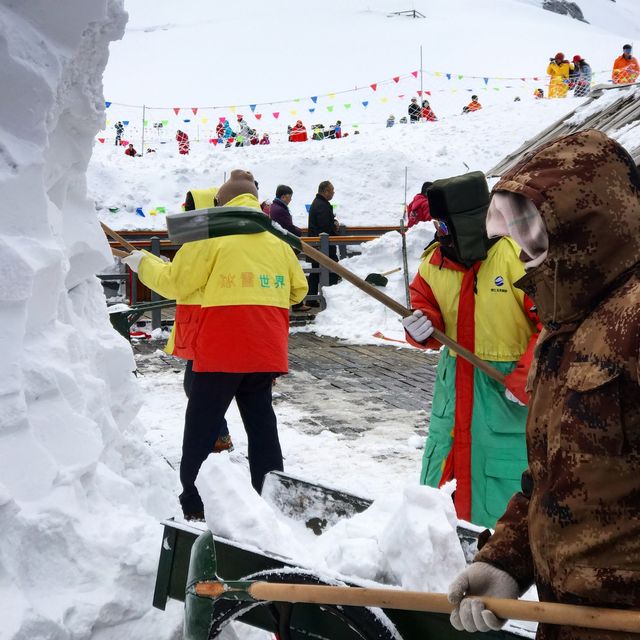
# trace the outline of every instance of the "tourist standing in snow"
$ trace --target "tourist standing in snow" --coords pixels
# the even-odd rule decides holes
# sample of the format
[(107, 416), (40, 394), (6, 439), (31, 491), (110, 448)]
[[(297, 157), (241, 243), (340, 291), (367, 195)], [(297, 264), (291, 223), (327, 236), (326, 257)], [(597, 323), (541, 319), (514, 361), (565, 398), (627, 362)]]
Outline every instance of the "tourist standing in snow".
[(640, 74), (640, 67), (637, 60), (632, 54), (632, 46), (626, 43), (623, 47), (623, 53), (619, 57), (615, 59), (612, 72), (612, 83), (617, 84), (634, 83), (638, 81)]
[(293, 190), (288, 185), (279, 185), (276, 190), (275, 197), (271, 204), (270, 215), (271, 219), (289, 232), (298, 237), (302, 236), (302, 230), (296, 226), (293, 222), (291, 214), (289, 210), (289, 205), (293, 196)]
[(124, 126), (122, 122), (118, 121), (114, 126), (115, 132), (116, 132), (115, 139), (115, 145), (118, 146), (121, 144), (121, 141), (124, 130)]
[[(535, 582), (540, 600), (598, 607), (640, 609), (640, 411), (640, 370), (637, 365), (640, 336), (640, 176), (631, 155), (616, 142), (594, 129), (564, 137), (542, 147), (503, 176), (495, 187), (487, 224), (489, 234), (511, 233), (521, 245), (527, 273), (519, 285), (533, 297), (544, 326), (538, 342), (529, 385), (531, 394), (527, 433), (529, 467), (522, 480), (521, 491), (512, 498), (495, 531), (472, 564), (450, 587), (449, 599), (457, 604), (464, 595), (516, 598)], [(454, 627), (468, 631), (497, 629), (505, 622), (466, 598), (451, 616)], [(632, 637), (628, 634), (540, 624), (537, 639), (605, 640)]]
[(417, 101), (417, 98), (413, 97), (410, 102), (410, 104), (408, 107), (408, 115), (411, 123), (415, 123), (419, 121), (421, 112), (421, 108)]
[(242, 114), (238, 114), (237, 119), (237, 139), (236, 146), (242, 146), (246, 144), (250, 144), (250, 138), (256, 133), (249, 126), (247, 122), (244, 119)]
[(547, 70), (547, 74), (550, 78), (549, 90), (548, 94), (549, 98), (565, 98), (569, 89), (569, 74), (573, 67), (565, 58), (564, 54), (560, 52), (551, 58)]
[[(520, 477), (527, 464), (525, 440), (526, 403), (528, 399), (524, 387), (537, 335), (537, 320), (532, 301), (513, 284), (525, 274), (519, 258), (520, 249), (511, 238), (489, 240), (484, 229), (489, 194), (483, 174), (475, 173), (433, 183), (427, 192), (437, 234), (436, 239), (424, 252), (418, 272), (411, 285), (411, 304), (415, 314), (403, 320), (409, 342), (421, 348), (438, 349), (442, 346), (430, 336), (435, 326), (505, 375), (506, 389), (462, 358), (457, 357), (446, 348), (441, 352), (435, 386), (428, 436), (424, 450), (421, 483), (435, 488), (452, 479), (457, 480), (454, 501), (458, 517), (476, 524), (492, 527), (519, 486)], [(464, 193), (472, 193), (473, 202), (468, 210), (461, 210)], [(451, 200), (458, 206), (449, 212)], [(451, 189), (458, 195), (451, 199)]]
[(187, 133), (180, 130), (178, 130), (176, 134), (176, 139), (178, 143), (178, 148), (179, 154), (184, 155), (189, 154), (190, 148), (189, 138)]
[[(324, 181), (319, 184), (318, 191), (310, 207), (308, 217), (308, 229), (309, 235), (313, 237), (318, 236), (322, 233), (326, 233), (333, 236), (338, 234), (339, 230), (339, 223), (336, 219), (330, 202), (335, 193), (334, 187), (330, 181)], [(312, 295), (318, 295), (319, 273), (311, 273), (309, 276), (309, 293)], [(338, 258), (337, 248), (334, 244), (329, 247), (329, 257), (333, 260), (337, 262)], [(329, 281), (330, 285), (338, 283), (338, 276), (332, 272), (329, 275)], [(312, 268), (318, 268), (319, 264), (312, 261)], [(318, 302), (314, 301), (309, 304), (317, 307)]]
[[(248, 437), (248, 453), (252, 484), (257, 491), (261, 490), (264, 475), (271, 470), (282, 470), (282, 458), (271, 394), (273, 377), (288, 371), (288, 307), (303, 299), (307, 291), (307, 283), (297, 258), (289, 246), (269, 232), (241, 233), (185, 244), (155, 284), (164, 290), (174, 290), (177, 297), (183, 298), (202, 291), (198, 324), (191, 341), (194, 359), (193, 369), (197, 374), (192, 381), (186, 415), (180, 474), (183, 491), (179, 499), (186, 519), (203, 519), (203, 503), (194, 485), (200, 467), (211, 451), (224, 423), (224, 417), (232, 399), (236, 399)], [(216, 200), (219, 206), (260, 208), (253, 176), (247, 171), (234, 170), (217, 193)], [(146, 284), (148, 269), (155, 267), (149, 253), (135, 251), (126, 261)]]
[(579, 55), (574, 55), (573, 60), (574, 68), (570, 74), (571, 88), (573, 89), (575, 97), (582, 97), (587, 96), (591, 88), (592, 72), (590, 65)]
[(434, 183), (430, 182), (424, 182), (421, 189), (420, 193), (416, 194), (411, 202), (407, 207), (407, 213), (408, 221), (407, 228), (410, 228), (419, 222), (432, 220), (431, 219), (429, 207), (429, 202), (427, 196), (427, 189)]

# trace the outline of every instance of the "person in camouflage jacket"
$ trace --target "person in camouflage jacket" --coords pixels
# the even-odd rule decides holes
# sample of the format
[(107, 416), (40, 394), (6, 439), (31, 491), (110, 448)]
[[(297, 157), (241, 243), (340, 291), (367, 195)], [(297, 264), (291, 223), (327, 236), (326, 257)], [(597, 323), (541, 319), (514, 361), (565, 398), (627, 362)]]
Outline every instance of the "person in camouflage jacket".
[[(534, 300), (543, 325), (528, 383), (532, 394), (527, 424), (528, 468), (522, 478), (522, 491), (513, 496), (494, 533), (476, 556), (473, 563), (450, 587), (449, 599), (459, 605), (452, 614), (452, 625), (468, 631), (496, 629), (504, 623), (467, 595), (518, 597), (535, 581), (541, 601), (619, 608), (640, 609), (640, 178), (632, 158), (621, 145), (593, 129), (550, 142), (523, 160), (496, 184), (487, 222), (489, 235), (497, 228), (509, 232), (522, 248), (527, 273), (517, 284)], [(564, 626), (538, 625), (538, 640), (599, 640), (638, 636)]]

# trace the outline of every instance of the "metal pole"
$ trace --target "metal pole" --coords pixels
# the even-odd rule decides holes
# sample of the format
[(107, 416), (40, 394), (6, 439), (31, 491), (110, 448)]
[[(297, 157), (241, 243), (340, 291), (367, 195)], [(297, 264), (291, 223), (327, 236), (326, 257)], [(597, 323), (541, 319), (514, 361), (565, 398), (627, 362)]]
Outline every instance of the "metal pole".
[(423, 99), (423, 66), (422, 49), (422, 45), (420, 45), (420, 94)]
[(144, 158), (145, 150), (144, 146), (145, 130), (146, 106), (144, 105), (143, 104), (142, 117), (142, 146), (141, 153)]
[[(152, 329), (156, 329), (161, 327), (161, 309), (153, 309), (151, 313), (152, 315)], [(153, 255), (160, 256), (160, 239), (156, 236), (151, 237), (151, 252)], [(156, 301), (161, 300), (164, 298), (155, 292), (156, 291), (151, 290), (151, 301)]]

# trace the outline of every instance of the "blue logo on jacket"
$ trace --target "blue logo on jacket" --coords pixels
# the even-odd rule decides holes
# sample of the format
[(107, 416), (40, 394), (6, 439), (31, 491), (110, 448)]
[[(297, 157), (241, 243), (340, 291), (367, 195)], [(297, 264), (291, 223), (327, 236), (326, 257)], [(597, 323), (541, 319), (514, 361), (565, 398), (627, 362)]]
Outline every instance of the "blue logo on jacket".
[(499, 287), (503, 286), (504, 282), (504, 281), (503, 277), (499, 276), (497, 276), (494, 281), (495, 285)]

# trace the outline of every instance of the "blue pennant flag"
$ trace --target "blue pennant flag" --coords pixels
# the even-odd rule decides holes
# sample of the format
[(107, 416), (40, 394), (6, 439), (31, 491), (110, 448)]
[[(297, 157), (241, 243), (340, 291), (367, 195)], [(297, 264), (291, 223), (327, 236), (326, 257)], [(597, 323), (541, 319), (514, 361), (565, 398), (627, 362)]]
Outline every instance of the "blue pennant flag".
[(250, 107), (251, 111), (254, 112), (255, 112), (256, 106), (258, 105), (254, 104), (251, 104)]
[(108, 101), (105, 101), (105, 108), (109, 108), (111, 106), (112, 102)]
[(313, 104), (317, 103), (317, 101), (318, 97), (316, 96), (311, 96), (311, 100), (315, 103)]
[(192, 121), (189, 119), (186, 119), (182, 120), (186, 123), (188, 123)]
[(447, 73), (446, 76), (448, 80), (451, 80), (451, 73)]
[(315, 112), (315, 108), (309, 108), (309, 112), (311, 113)]
[(362, 101), (363, 106), (366, 108), (368, 106), (369, 102), (367, 101)]
[(128, 120), (124, 120), (122, 121), (123, 125), (127, 126), (129, 123), (129, 121)]
[(487, 85), (489, 80), (489, 78), (487, 77), (485, 77), (484, 80), (485, 85)]

